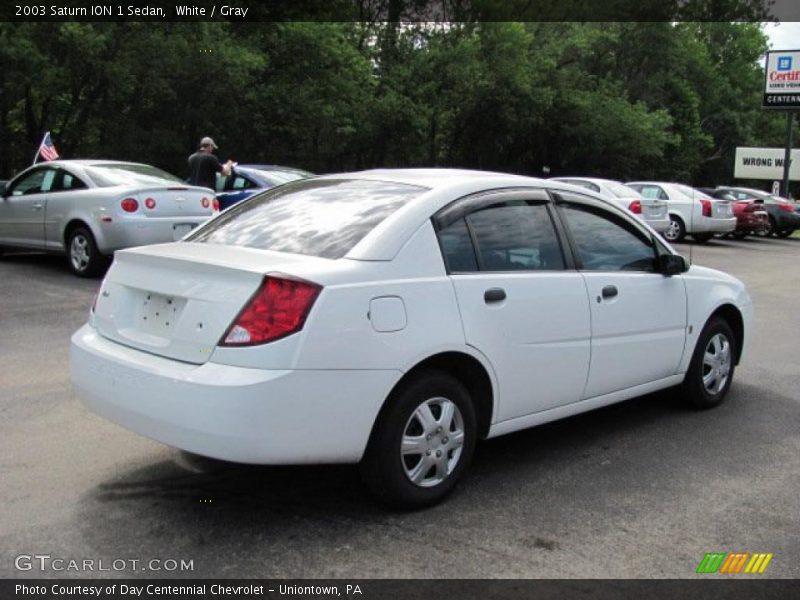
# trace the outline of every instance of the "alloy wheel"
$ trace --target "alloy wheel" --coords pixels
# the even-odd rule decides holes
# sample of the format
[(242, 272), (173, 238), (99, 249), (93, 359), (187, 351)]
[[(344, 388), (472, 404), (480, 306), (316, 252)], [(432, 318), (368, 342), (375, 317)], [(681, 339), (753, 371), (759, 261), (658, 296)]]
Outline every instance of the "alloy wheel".
[(70, 244), (70, 260), (75, 271), (79, 272), (83, 271), (88, 267), (91, 258), (90, 253), (89, 240), (83, 235), (79, 233), (74, 235)]

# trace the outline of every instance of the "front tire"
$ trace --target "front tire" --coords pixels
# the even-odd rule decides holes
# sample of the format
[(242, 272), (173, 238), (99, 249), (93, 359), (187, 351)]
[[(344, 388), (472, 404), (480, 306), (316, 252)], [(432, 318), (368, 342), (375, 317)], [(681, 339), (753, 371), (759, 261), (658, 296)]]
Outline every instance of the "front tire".
[(361, 465), (362, 477), (367, 488), (380, 500), (397, 508), (414, 509), (429, 506), (440, 501), (451, 492), (470, 462), (475, 447), (477, 432), (475, 413), (469, 393), (460, 381), (444, 371), (430, 370), (419, 373), (392, 394), (374, 429)]
[(722, 403), (730, 387), (734, 374), (737, 351), (736, 339), (728, 322), (719, 317), (714, 317), (706, 325), (700, 335), (685, 379), (682, 386), (682, 392), (690, 406), (699, 409), (707, 409), (715, 407)]
[(787, 229), (776, 232), (777, 237), (783, 239), (787, 238), (793, 234), (795, 230), (791, 229)]
[(680, 242), (685, 238), (686, 232), (685, 226), (681, 218), (674, 215), (670, 215), (670, 224), (669, 226), (663, 235), (666, 240), (671, 243)]
[(68, 263), (71, 270), (74, 274), (80, 277), (93, 277), (99, 274), (106, 262), (106, 258), (99, 252), (94, 238), (91, 232), (88, 228), (82, 226), (76, 228), (70, 232), (67, 241), (67, 249)]

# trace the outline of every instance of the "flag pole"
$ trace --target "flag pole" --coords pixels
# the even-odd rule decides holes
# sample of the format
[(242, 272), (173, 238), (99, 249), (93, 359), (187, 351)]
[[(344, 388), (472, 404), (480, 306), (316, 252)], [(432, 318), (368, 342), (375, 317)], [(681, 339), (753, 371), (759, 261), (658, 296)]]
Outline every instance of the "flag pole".
[(38, 158), (40, 154), (41, 148), (49, 132), (46, 132), (43, 137), (37, 149), (32, 165), (36, 165)]

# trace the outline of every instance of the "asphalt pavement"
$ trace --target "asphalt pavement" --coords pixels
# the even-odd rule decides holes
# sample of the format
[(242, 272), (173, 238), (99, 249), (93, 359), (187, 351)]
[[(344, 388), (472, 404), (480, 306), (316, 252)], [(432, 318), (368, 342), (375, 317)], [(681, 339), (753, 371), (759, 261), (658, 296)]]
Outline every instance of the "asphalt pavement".
[[(800, 578), (800, 239), (747, 239), (677, 247), (695, 262), (731, 272), (746, 283), (757, 307), (752, 342), (725, 403), (713, 411), (691, 412), (670, 392), (655, 394), (479, 444), (471, 469), (453, 496), (440, 506), (417, 512), (393, 512), (375, 504), (362, 488), (355, 467), (260, 467), (235, 465), (194, 457), (130, 433), (87, 412), (70, 387), (68, 368), (69, 335), (83, 323), (99, 281), (77, 279), (68, 272), (63, 258), (38, 255), (6, 255), (0, 264), (0, 577), (100, 577), (429, 578), (493, 577), (512, 578), (692, 578), (706, 552), (766, 552), (775, 554), (762, 577)], [(76, 561), (93, 560), (94, 571), (41, 570), (33, 555)], [(154, 558), (163, 569), (174, 565), (168, 561), (191, 561), (192, 571), (152, 571)]]

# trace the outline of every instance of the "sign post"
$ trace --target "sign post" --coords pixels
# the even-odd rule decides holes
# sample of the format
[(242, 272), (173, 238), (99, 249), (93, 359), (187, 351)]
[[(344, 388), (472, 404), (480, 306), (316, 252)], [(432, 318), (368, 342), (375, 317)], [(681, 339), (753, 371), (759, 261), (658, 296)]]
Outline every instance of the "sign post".
[(786, 141), (784, 157), (781, 192), (782, 196), (788, 196), (789, 173), (791, 165), (791, 153), (794, 118), (794, 110), (800, 108), (800, 49), (789, 51), (768, 51), (766, 55), (765, 74), (765, 83), (762, 107), (766, 109), (788, 110), (787, 117)]

